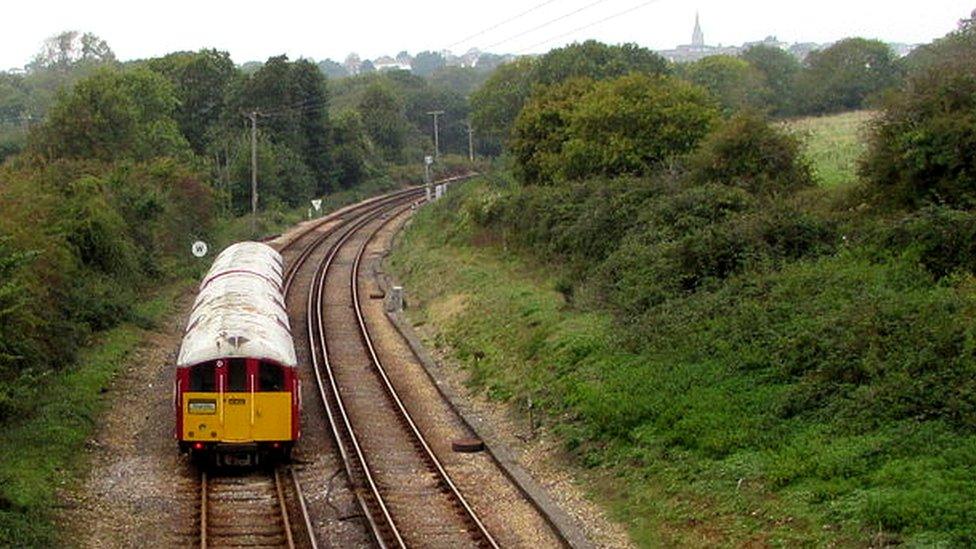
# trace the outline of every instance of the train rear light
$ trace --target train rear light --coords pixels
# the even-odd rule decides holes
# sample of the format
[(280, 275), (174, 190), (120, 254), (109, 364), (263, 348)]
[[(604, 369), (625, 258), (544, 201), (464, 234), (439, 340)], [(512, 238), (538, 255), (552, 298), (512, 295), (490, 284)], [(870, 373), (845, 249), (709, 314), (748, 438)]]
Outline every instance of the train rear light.
[(198, 442), (194, 444), (194, 449), (197, 450), (203, 450), (204, 446), (204, 444), (200, 442)]
[(274, 442), (273, 444), (273, 448), (277, 449), (280, 448), (280, 443), (278, 442)]

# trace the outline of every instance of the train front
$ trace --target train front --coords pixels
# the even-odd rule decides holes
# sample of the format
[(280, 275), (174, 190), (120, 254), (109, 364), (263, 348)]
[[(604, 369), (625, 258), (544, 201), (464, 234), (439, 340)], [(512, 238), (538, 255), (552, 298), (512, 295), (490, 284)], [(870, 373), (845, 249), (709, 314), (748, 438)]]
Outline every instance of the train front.
[(176, 434), (180, 449), (198, 461), (221, 465), (254, 465), (273, 459), (287, 459), (300, 434), (300, 385), (296, 369), (297, 361), (281, 288), (282, 267), (280, 255), (265, 244), (246, 242), (232, 246), (220, 254), (204, 279), (189, 319), (177, 362), (175, 386)]

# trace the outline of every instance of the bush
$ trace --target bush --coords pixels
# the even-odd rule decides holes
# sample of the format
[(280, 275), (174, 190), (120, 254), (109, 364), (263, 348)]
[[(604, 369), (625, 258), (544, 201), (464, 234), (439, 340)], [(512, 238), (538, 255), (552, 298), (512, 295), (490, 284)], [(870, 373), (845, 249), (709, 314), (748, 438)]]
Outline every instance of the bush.
[(954, 206), (969, 207), (976, 205), (976, 57), (972, 53), (976, 47), (976, 26), (970, 23), (959, 31), (927, 47), (923, 62), (910, 74), (902, 88), (888, 99), (872, 130), (868, 154), (861, 167), (861, 174), (874, 185), (885, 201), (900, 206), (915, 207), (928, 201), (941, 201)]
[(189, 154), (190, 148), (174, 118), (178, 104), (174, 89), (165, 77), (145, 68), (128, 70), (101, 69), (92, 76), (81, 81), (52, 107), (46, 122), (35, 136), (33, 147), (38, 154), (51, 159), (95, 159), (103, 161), (122, 159), (144, 160), (163, 156)]
[(723, 55), (713, 55), (700, 60), (684, 68), (686, 76), (690, 81), (707, 89), (717, 100), (725, 113), (730, 114), (745, 108), (762, 108), (771, 93), (766, 83), (763, 73), (758, 69), (746, 61), (735, 57)]
[(883, 243), (887, 249), (905, 255), (921, 264), (935, 277), (942, 278), (960, 271), (976, 274), (976, 212), (956, 210), (945, 206), (931, 205), (905, 217), (888, 231)]
[(752, 113), (741, 113), (734, 116), (706, 138), (690, 160), (691, 178), (698, 183), (714, 182), (742, 188), (754, 194), (775, 194), (792, 191), (814, 185), (811, 169), (801, 154), (801, 144), (797, 137), (780, 128), (770, 125), (762, 116)]
[(560, 169), (562, 147), (569, 137), (568, 130), (571, 114), (581, 99), (594, 88), (595, 83), (589, 79), (573, 79), (565, 82), (537, 89), (516, 118), (513, 138), (509, 148), (515, 161), (518, 174), (523, 181), (532, 184), (546, 184), (554, 182)]
[[(826, 254), (834, 249), (836, 232), (831, 223), (781, 202), (762, 203), (759, 210), (745, 209), (751, 202), (746, 197), (730, 195), (727, 188), (716, 186), (705, 189), (696, 189), (690, 197), (686, 193), (667, 201), (683, 222), (680, 231), (670, 227), (663, 217), (661, 224), (651, 223), (631, 231), (599, 269), (604, 294), (611, 304), (627, 316), (637, 314), (671, 299), (716, 286), (731, 276), (752, 269), (777, 268), (789, 261)], [(703, 202), (692, 206), (691, 196)], [(686, 204), (692, 207), (682, 212), (681, 204)]]
[(869, 101), (896, 84), (898, 76), (894, 53), (888, 45), (880, 41), (860, 38), (849, 38), (840, 41), (823, 50), (810, 53), (805, 62), (805, 66), (798, 78), (798, 92), (801, 109), (808, 114), (819, 114), (864, 108)]
[(581, 179), (592, 176), (636, 175), (649, 173), (662, 164), (692, 150), (713, 124), (717, 116), (717, 109), (702, 88), (674, 78), (634, 74), (607, 81), (574, 80), (538, 90), (517, 118), (511, 149), (521, 176), (529, 184), (549, 184), (562, 180)]

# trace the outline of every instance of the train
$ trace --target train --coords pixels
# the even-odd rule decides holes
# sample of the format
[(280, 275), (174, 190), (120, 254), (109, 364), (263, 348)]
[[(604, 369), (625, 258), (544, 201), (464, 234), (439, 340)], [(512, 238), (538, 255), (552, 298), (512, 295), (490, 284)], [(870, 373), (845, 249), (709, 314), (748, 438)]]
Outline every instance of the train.
[(283, 260), (280, 254), (268, 245), (257, 242), (241, 242), (229, 246), (218, 255), (202, 280), (187, 323), (176, 362), (174, 388), (175, 432), (180, 451), (189, 455), (194, 461), (211, 465), (248, 466), (289, 459), (294, 446), (301, 436), (301, 389), (295, 349), (283, 293)]

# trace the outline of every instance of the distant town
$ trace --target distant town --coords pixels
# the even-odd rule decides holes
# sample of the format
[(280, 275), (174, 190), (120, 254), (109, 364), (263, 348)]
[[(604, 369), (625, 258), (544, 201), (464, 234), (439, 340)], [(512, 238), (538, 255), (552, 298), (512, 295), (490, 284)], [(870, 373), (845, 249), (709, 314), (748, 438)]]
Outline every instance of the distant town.
[[(354, 53), (349, 54), (342, 63), (328, 60), (319, 63), (322, 70), (331, 77), (351, 76), (376, 71), (403, 70), (428, 74), (431, 65), (435, 68), (444, 67), (474, 68), (490, 72), (500, 64), (513, 60), (518, 56), (511, 54), (494, 54), (472, 48), (460, 56), (448, 50), (436, 52), (422, 52), (415, 57), (404, 50), (395, 56), (384, 55), (371, 60), (364, 60)], [(832, 43), (817, 43), (811, 42), (789, 43), (781, 41), (775, 36), (768, 36), (761, 40), (746, 42), (740, 45), (707, 44), (700, 17), (696, 14), (690, 42), (671, 49), (656, 51), (671, 62), (680, 63), (693, 62), (709, 56), (720, 55), (736, 56), (753, 46), (761, 45), (779, 48), (790, 53), (802, 62), (812, 52), (829, 47)], [(915, 48), (915, 44), (887, 43), (898, 57), (906, 56)]]

